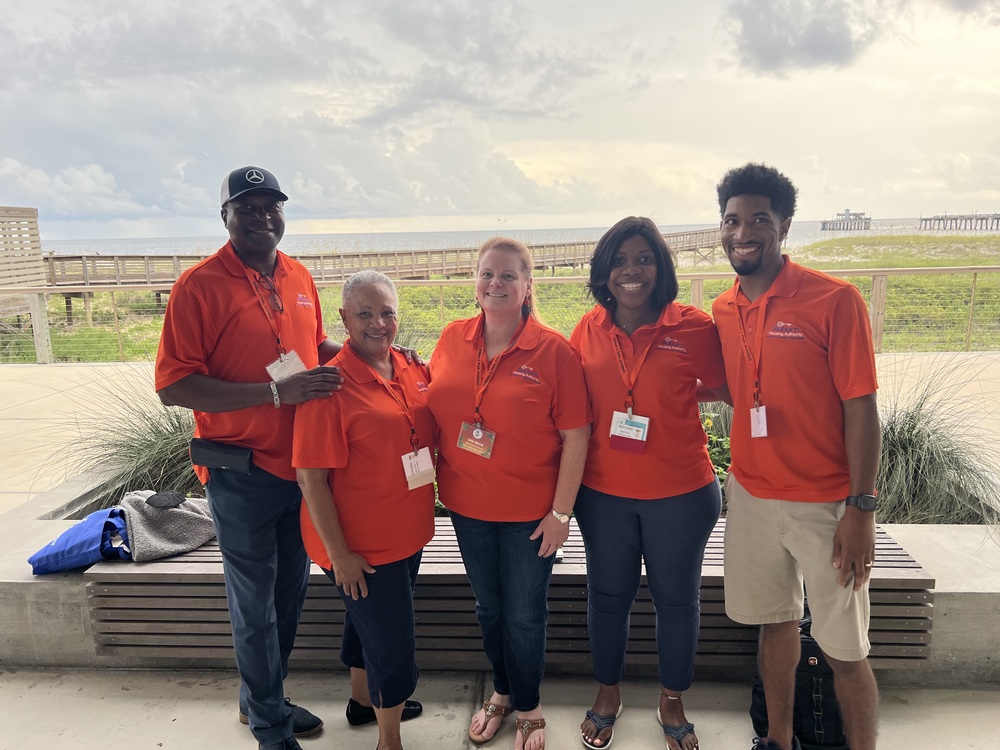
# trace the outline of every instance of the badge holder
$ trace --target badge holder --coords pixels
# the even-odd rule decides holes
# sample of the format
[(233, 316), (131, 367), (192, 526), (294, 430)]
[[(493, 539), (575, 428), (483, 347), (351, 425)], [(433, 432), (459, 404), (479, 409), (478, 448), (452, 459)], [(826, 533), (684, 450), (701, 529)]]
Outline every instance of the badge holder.
[(487, 429), (480, 423), (473, 423), (463, 422), (456, 445), (461, 449), (466, 450), (487, 459), (491, 457), (495, 439), (495, 433)]

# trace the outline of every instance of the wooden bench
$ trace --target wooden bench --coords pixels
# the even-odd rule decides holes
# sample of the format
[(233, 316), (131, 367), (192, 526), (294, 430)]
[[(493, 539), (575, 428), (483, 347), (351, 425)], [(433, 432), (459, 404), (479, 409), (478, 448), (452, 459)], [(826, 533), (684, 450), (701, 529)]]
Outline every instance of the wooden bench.
[[(191, 553), (149, 563), (107, 562), (94, 565), (84, 574), (97, 653), (122, 657), (181, 660), (209, 660), (232, 664), (232, 649), (220, 554), (214, 541)], [(472, 595), (449, 519), (438, 518), (436, 536), (424, 552), (415, 598), (418, 664), (424, 669), (488, 669), (483, 653)], [(913, 558), (880, 528), (877, 535), (877, 554), (871, 582), (871, 663), (876, 668), (912, 667), (929, 658), (934, 582)], [(555, 565), (549, 596), (550, 611), (547, 646), (547, 670), (554, 673), (591, 673), (586, 618), (586, 570), (583, 543), (574, 521), (562, 561)], [(723, 596), (723, 535), (725, 520), (720, 520), (710, 538), (703, 567), (701, 595), (702, 614), (696, 666), (712, 672), (734, 668), (754, 668), (757, 646), (757, 627), (736, 624), (725, 615)], [(334, 586), (315, 565), (292, 658), (301, 667), (337, 667), (344, 608)], [(655, 620), (651, 599), (644, 583), (633, 608), (628, 655), (629, 669), (636, 674), (656, 674)]]

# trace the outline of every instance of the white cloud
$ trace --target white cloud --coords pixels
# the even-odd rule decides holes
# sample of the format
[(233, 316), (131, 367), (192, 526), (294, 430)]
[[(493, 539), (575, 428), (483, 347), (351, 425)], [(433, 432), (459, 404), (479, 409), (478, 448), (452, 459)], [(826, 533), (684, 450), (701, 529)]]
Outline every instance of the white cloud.
[(714, 185), (726, 169), (748, 160), (772, 162), (800, 184), (800, 217), (820, 218), (849, 205), (883, 216), (933, 211), (946, 194), (952, 207), (966, 201), (972, 210), (992, 196), (998, 145), (983, 138), (1000, 130), (1000, 29), (994, 0), (710, 0), (698, 5), (664, 0), (624, 0), (616, 5), (577, 0), (550, 3), (369, 0), (209, 3), (37, 0), (0, 19), (0, 143), (4, 143), (0, 203), (39, 206), (53, 234), (158, 231), (179, 236), (218, 231), (217, 185), (233, 167), (254, 162), (274, 171), (291, 197), (287, 215), (294, 226), (361, 225), (451, 226), (501, 221), (605, 224), (625, 213), (647, 214), (662, 222), (714, 222)]
[(96, 218), (110, 218), (137, 216), (148, 210), (130, 198), (127, 193), (118, 189), (114, 176), (95, 164), (68, 167), (50, 175), (40, 169), (29, 167), (9, 158), (0, 159), (0, 194), (22, 195), (31, 204), (44, 205), (58, 217), (85, 216)]

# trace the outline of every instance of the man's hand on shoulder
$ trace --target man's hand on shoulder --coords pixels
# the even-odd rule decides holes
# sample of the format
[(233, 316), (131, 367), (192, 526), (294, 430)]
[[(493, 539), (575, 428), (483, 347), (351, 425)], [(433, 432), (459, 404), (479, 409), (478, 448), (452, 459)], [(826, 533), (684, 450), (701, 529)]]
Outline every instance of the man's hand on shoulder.
[(854, 578), (853, 590), (860, 590), (870, 577), (875, 553), (875, 528), (874, 513), (854, 507), (848, 506), (839, 524), (834, 536), (833, 567), (840, 569), (839, 586), (846, 587), (852, 574)]
[(301, 372), (277, 383), (280, 402), (284, 404), (298, 404), (312, 399), (328, 397), (341, 388), (342, 379), (338, 367), (322, 365), (307, 371)]
[(416, 363), (419, 367), (425, 364), (419, 353), (416, 349), (408, 348), (393, 344), (393, 348), (404, 356), (408, 364)]

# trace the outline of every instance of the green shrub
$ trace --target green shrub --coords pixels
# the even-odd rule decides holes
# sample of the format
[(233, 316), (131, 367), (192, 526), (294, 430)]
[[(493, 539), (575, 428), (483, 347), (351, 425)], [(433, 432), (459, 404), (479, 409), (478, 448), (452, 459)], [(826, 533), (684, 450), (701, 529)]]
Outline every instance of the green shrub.
[(127, 492), (137, 490), (175, 490), (185, 495), (203, 495), (202, 488), (192, 469), (188, 448), (194, 429), (193, 413), (188, 409), (163, 406), (156, 400), (151, 368), (133, 368), (128, 378), (118, 379), (101, 394), (102, 408), (99, 415), (89, 416), (85, 422), (78, 423), (79, 435), (66, 444), (65, 453), (79, 471), (93, 471), (107, 479), (98, 507), (109, 507), (118, 503)]
[[(929, 367), (914, 366), (915, 371), (897, 373), (897, 387), (880, 392), (880, 416), (882, 424), (882, 451), (877, 486), (879, 494), (878, 521), (882, 523), (902, 523), (993, 524), (1000, 518), (1000, 488), (998, 455), (984, 431), (975, 428), (983, 404), (958, 395), (961, 383), (954, 380), (954, 362), (947, 358)], [(900, 385), (904, 380), (911, 381), (905, 390)]]

